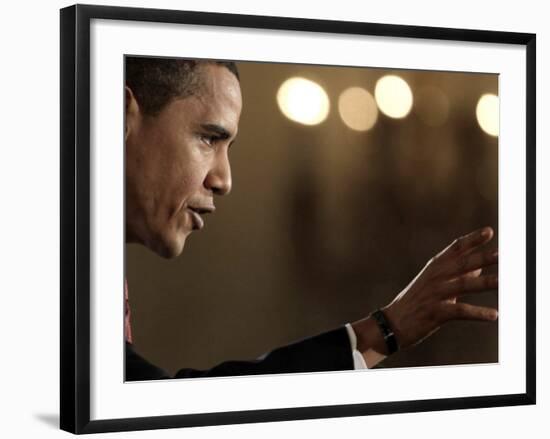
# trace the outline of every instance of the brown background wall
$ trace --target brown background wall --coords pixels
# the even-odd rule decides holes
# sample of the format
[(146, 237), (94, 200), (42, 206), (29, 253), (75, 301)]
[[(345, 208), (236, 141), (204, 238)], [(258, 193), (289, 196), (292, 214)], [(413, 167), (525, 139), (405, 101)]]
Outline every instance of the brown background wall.
[[(498, 232), (498, 139), (483, 133), (475, 118), (475, 106), (481, 93), (498, 93), (498, 77), (494, 75), (323, 67), (277, 64), (239, 63), (244, 106), (238, 139), (230, 152), (234, 188), (229, 196), (218, 199), (216, 215), (208, 216), (205, 229), (191, 235), (181, 256), (168, 261), (137, 245), (127, 245), (126, 264), (132, 311), (133, 339), (139, 351), (151, 361), (173, 373), (181, 367), (207, 368), (225, 360), (254, 358), (275, 347), (361, 318), (377, 307), (387, 304), (419, 271), (429, 259), (459, 235), (489, 224)], [(435, 102), (417, 100), (409, 117), (397, 121), (380, 114), (375, 128), (365, 133), (353, 132), (342, 123), (336, 105), (338, 95), (349, 86), (363, 86), (372, 93), (377, 79), (386, 73), (397, 73), (407, 81), (418, 99), (424, 86), (438, 86), (450, 100), (449, 118), (442, 126), (433, 127), (423, 123), (420, 110), (437, 109)], [(498, 324), (458, 322), (447, 325), (419, 346), (396, 354), (382, 363), (381, 367), (455, 364), (498, 361)], [(326, 122), (312, 128), (287, 120), (278, 109), (275, 97), (279, 85), (290, 76), (303, 76), (321, 83), (331, 99), (332, 109)], [(496, 291), (466, 297), (467, 302), (498, 306)]]

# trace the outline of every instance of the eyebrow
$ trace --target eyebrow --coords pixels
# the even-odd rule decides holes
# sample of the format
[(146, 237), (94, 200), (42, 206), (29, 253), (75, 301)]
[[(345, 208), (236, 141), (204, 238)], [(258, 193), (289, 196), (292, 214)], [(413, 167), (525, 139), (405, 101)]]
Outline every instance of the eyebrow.
[[(231, 133), (226, 129), (220, 125), (216, 124), (203, 124), (202, 123), (201, 128), (205, 130), (215, 134), (218, 135), (221, 140), (225, 140), (231, 138)], [(228, 146), (228, 148), (232, 148), (231, 147), (235, 141), (235, 139), (233, 139)]]
[(203, 124), (202, 123), (201, 128), (212, 133), (217, 134), (220, 138), (221, 139), (227, 139), (231, 137), (231, 133), (223, 127), (217, 124)]

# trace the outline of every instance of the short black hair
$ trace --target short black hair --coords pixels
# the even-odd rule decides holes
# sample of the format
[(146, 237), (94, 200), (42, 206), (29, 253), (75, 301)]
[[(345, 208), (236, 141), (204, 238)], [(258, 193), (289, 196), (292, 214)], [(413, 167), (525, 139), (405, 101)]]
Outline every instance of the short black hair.
[(183, 98), (196, 93), (200, 85), (200, 74), (196, 68), (203, 64), (216, 64), (226, 67), (239, 81), (239, 74), (236, 64), (231, 61), (192, 59), (125, 56), (125, 66), (126, 84), (133, 92), (144, 113), (148, 115), (156, 115), (171, 101), (176, 98)]

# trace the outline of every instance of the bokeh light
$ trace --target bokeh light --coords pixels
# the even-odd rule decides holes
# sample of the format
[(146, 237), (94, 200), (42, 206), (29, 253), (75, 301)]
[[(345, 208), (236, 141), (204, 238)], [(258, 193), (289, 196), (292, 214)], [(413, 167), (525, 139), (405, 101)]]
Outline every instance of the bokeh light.
[(372, 128), (376, 122), (378, 117), (378, 110), (373, 96), (366, 90), (360, 87), (350, 87), (341, 93), (338, 103), (339, 113), (344, 123), (350, 128), (357, 131), (366, 131)]
[(391, 118), (404, 118), (411, 110), (413, 102), (413, 97), (411, 89), (405, 80), (398, 76), (394, 75), (387, 75), (378, 80), (375, 87), (375, 98), (380, 111)]
[(316, 125), (324, 121), (328, 115), (330, 106), (329, 99), (324, 89), (318, 84), (313, 81), (299, 77), (294, 77), (285, 81), (280, 87), (277, 93), (277, 101), (280, 109), (286, 117), (296, 122), (306, 125)]
[(483, 131), (492, 136), (498, 136), (499, 132), (499, 98), (493, 94), (483, 94), (480, 98), (477, 104), (476, 113), (477, 120)]
[(415, 94), (414, 105), (414, 111), (422, 121), (428, 126), (435, 127), (443, 125), (448, 118), (450, 105), (448, 97), (439, 88), (432, 86), (427, 86), (422, 88)]

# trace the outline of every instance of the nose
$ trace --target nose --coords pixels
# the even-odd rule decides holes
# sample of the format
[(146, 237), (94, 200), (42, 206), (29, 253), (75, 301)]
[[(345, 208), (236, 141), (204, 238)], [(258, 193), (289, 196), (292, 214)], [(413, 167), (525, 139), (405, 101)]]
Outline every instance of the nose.
[(231, 171), (229, 159), (226, 151), (219, 151), (215, 159), (212, 167), (205, 180), (205, 186), (217, 195), (225, 195), (230, 192), (232, 185)]

